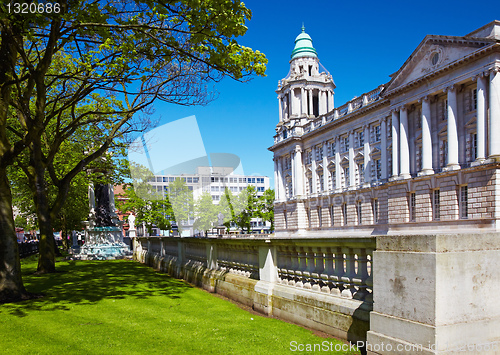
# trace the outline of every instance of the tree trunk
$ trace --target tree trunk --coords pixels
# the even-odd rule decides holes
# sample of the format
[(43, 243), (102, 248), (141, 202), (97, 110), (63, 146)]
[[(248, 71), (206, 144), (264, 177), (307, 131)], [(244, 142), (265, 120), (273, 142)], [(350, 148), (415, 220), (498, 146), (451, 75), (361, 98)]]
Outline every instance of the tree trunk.
[(40, 273), (50, 273), (55, 272), (55, 248), (56, 248), (51, 221), (50, 214), (49, 205), (45, 183), (45, 168), (43, 165), (41, 151), (37, 145), (38, 141), (33, 143), (32, 158), (32, 166), (34, 169), (34, 183), (35, 187), (34, 192), (34, 198), (40, 231), (39, 256), (37, 272)]
[(12, 207), (12, 197), (7, 175), (6, 169), (0, 167), (0, 303), (19, 300), (27, 298), (28, 294), (25, 289), (22, 281), (21, 268), (14, 222)]

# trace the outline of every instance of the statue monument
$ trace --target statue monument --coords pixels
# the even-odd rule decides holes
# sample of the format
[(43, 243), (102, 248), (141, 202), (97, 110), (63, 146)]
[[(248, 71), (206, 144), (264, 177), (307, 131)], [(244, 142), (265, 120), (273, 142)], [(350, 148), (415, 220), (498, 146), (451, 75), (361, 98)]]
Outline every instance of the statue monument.
[(95, 260), (118, 259), (131, 255), (130, 247), (123, 242), (123, 221), (120, 221), (116, 213), (115, 208), (113, 185), (109, 184), (96, 184), (96, 186), (90, 184), (88, 189), (89, 203), (89, 214), (88, 221), (84, 221), (85, 229), (85, 240), (83, 246), (73, 246), (71, 249), (72, 259), (89, 260)]

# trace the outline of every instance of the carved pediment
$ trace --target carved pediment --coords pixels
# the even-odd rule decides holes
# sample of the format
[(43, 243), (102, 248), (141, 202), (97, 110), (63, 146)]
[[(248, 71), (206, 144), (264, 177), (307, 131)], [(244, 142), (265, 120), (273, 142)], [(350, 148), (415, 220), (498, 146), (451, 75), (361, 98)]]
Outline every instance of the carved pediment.
[(468, 38), (464, 37), (436, 36), (428, 35), (420, 44), (397, 72), (391, 75), (391, 79), (384, 91), (389, 92), (397, 88), (405, 85), (433, 72), (438, 71), (452, 63), (462, 59), (480, 48), (490, 45), (494, 41), (489, 39)]

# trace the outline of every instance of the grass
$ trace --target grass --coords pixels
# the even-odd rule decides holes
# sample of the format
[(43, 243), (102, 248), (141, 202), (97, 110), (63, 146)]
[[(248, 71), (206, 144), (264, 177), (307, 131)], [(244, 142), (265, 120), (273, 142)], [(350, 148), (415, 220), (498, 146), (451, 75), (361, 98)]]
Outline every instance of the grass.
[(45, 275), (34, 275), (37, 261), (32, 257), (23, 261), (23, 276), (26, 287), (31, 292), (44, 292), (45, 297), (24, 302), (0, 305), (0, 353), (5, 354), (233, 354), (280, 354), (291, 353), (290, 343), (303, 344), (341, 343), (334, 339), (315, 336), (311, 331), (292, 324), (250, 313), (229, 302), (132, 261), (62, 261), (57, 264), (58, 273)]

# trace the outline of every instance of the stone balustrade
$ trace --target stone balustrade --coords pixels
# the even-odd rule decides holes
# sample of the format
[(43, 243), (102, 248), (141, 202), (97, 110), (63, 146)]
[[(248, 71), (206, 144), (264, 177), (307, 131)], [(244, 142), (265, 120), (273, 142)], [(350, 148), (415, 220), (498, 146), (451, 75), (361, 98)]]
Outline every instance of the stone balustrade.
[(215, 292), (237, 301), (258, 311), (326, 332), (351, 341), (365, 340), (369, 325), (369, 315), (373, 307), (373, 289), (372, 264), (375, 241), (374, 237), (311, 239), (282, 239), (267, 235), (242, 235), (220, 238), (136, 237), (133, 242), (135, 259), (156, 269), (187, 281), (211, 292)]
[(342, 297), (362, 300), (367, 299), (371, 300), (373, 280), (371, 271), (373, 248), (353, 248), (337, 246), (298, 247), (282, 245), (278, 247), (278, 271), (280, 284), (302, 288)]

